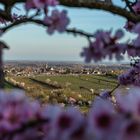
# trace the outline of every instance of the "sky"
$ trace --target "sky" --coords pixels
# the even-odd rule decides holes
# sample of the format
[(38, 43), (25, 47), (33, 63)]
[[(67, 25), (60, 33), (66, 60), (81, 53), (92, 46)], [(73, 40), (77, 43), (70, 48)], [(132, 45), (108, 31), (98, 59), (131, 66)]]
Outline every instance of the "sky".
[[(80, 57), (80, 51), (81, 53), (83, 47), (87, 46), (87, 41), (85, 38), (81, 37), (75, 37), (72, 35), (64, 33), (63, 34), (55, 33), (55, 34), (51, 36), (47, 35), (46, 30), (45, 28), (40, 27), (36, 25), (28, 24), (27, 24), (12, 29), (3, 35), (2, 40), (3, 40), (10, 46), (10, 50), (5, 50), (4, 55), (4, 59), (7, 60), (34, 60), (55, 61), (85, 61), (83, 60), (85, 59)], [(69, 27), (74, 27), (78, 29), (81, 29), (88, 32), (93, 33), (98, 29), (102, 29), (107, 30), (113, 29), (114, 30), (123, 27), (125, 23), (125, 19), (124, 19), (120, 17), (106, 12), (94, 10), (81, 9), (77, 9), (73, 8), (68, 9), (64, 7), (60, 7), (60, 9), (64, 9), (68, 10), (68, 14), (71, 20)], [(129, 38), (129, 35), (126, 36)], [(117, 2), (117, 4), (121, 4), (119, 3)]]

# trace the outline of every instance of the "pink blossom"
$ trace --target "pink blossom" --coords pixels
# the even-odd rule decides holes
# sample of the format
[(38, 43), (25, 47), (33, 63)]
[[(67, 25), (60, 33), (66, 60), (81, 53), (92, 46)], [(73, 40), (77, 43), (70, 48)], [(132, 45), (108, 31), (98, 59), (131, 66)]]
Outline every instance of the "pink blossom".
[(108, 140), (111, 135), (114, 125), (115, 120), (114, 115), (115, 115), (114, 108), (111, 102), (107, 100), (98, 98), (93, 102), (93, 107), (90, 112), (89, 117), (89, 131), (91, 131), (91, 135), (94, 137), (96, 138), (94, 139), (99, 139), (103, 140), (104, 138), (104, 136), (106, 136), (106, 140)]
[(134, 78), (135, 74), (136, 74), (134, 69), (133, 68), (131, 69), (126, 73), (123, 74), (118, 77), (119, 83), (122, 85), (128, 85), (133, 83), (135, 79), (134, 80), (135, 76)]
[[(36, 119), (38, 118), (38, 114), (40, 114), (40, 106), (37, 102), (33, 102), (33, 103), (29, 101), (21, 91), (13, 91), (13, 93), (9, 94), (4, 93), (0, 93), (0, 114), (1, 118), (0, 125), (0, 129), (1, 133), (7, 131), (13, 131), (15, 129), (20, 128), (23, 123), (28, 122), (28, 121), (36, 118)], [(5, 109), (6, 108), (8, 109)]]
[(55, 6), (59, 3), (58, 2), (57, 0), (33, 0), (33, 2), (36, 8), (43, 8), (47, 6)]
[(124, 27), (127, 31), (132, 31), (132, 30), (136, 24), (130, 21), (126, 22), (126, 23)]
[[(137, 26), (136, 23), (132, 22), (132, 21), (127, 21), (124, 27), (127, 31), (133, 32), (135, 30), (136, 32), (139, 32), (139, 31), (136, 31), (137, 29), (134, 27)], [(138, 1), (132, 7), (133, 10), (133, 9), (136, 15), (139, 16), (140, 15), (140, 1)], [(134, 28), (135, 28), (135, 29)], [(135, 30), (136, 29), (136, 30)]]
[(120, 39), (124, 36), (124, 32), (120, 29), (116, 31), (115, 36), (116, 39)]
[(27, 0), (25, 4), (25, 7), (27, 11), (31, 9), (35, 9), (36, 8), (34, 3), (33, 0)]
[[(87, 47), (83, 48), (83, 52), (81, 54), (82, 57), (85, 57), (85, 62), (89, 63), (93, 58), (96, 63), (99, 59), (100, 61), (102, 57), (103, 57), (102, 52), (94, 49), (94, 44), (96, 44), (91, 42), (89, 46), (90, 47)], [(100, 42), (99, 41), (95, 42), (98, 44), (99, 43), (100, 45)]]
[(116, 99), (118, 107), (121, 112), (122, 113), (127, 114), (125, 115), (130, 114), (132, 117), (132, 115), (137, 116), (139, 116), (140, 114), (140, 96), (139, 91), (140, 93), (140, 88), (138, 87), (132, 87), (131, 89), (130, 87), (130, 91), (129, 89), (126, 95), (121, 95), (120, 93), (116, 93)]
[[(49, 126), (49, 127), (43, 127), (45, 128), (44, 130), (46, 133), (45, 139), (57, 139), (59, 134), (59, 139), (62, 140), (70, 140), (77, 137), (77, 138), (80, 137), (76, 132), (79, 131), (84, 122), (83, 117), (80, 112), (76, 109), (72, 108), (68, 108), (64, 111), (65, 110), (61, 110), (57, 116)], [(50, 130), (47, 132), (45, 131), (46, 129), (47, 128)], [(83, 134), (80, 135), (84, 135), (84, 131), (83, 130)]]
[(105, 91), (100, 93), (100, 97), (104, 99), (107, 99), (111, 96), (109, 91)]
[(140, 34), (140, 24), (136, 24), (133, 29), (133, 32)]
[[(133, 43), (132, 41), (134, 47), (137, 49), (139, 48), (140, 50), (140, 36), (138, 36), (134, 41), (133, 39)], [(138, 57), (140, 55), (139, 53)]]
[[(20, 91), (14, 91), (8, 94), (3, 91), (0, 91), (0, 138), (7, 138), (14, 132), (15, 134), (11, 136), (15, 140), (31, 140), (29, 139), (38, 140), (57, 140), (59, 135), (59, 140), (86, 140), (84, 139), (93, 140), (91, 139), (100, 140), (138, 140), (140, 136), (139, 137), (140, 122), (139, 118), (140, 114), (140, 88), (135, 87), (130, 89), (126, 95), (122, 95), (121, 91), (119, 89), (116, 94), (116, 105), (107, 99), (99, 98), (95, 98), (94, 103), (93, 101), (93, 106), (90, 111), (86, 116), (82, 115), (79, 110), (73, 107), (63, 108), (62, 107), (49, 105), (41, 107), (39, 103), (35, 101), (31, 101)], [(34, 120), (38, 121), (38, 125), (29, 125), (29, 127), (25, 127), (29, 122)], [(47, 120), (47, 122), (39, 123), (42, 120)], [(25, 131), (23, 128), (24, 125)]]
[(39, 9), (44, 8), (50, 6), (55, 6), (59, 3), (58, 2), (57, 0), (27, 0), (25, 7), (26, 7), (26, 10), (35, 9), (35, 8)]
[(67, 18), (67, 13), (64, 9), (62, 12), (60, 12), (57, 10), (53, 10), (51, 16), (47, 16), (47, 14), (44, 20), (44, 23), (49, 26), (48, 27), (47, 31), (49, 34), (53, 34), (55, 30), (56, 30), (61, 33), (62, 31), (63, 33), (66, 29), (66, 28), (68, 25), (70, 21), (68, 17)]
[(131, 85), (140, 86), (140, 63), (137, 63), (139, 64), (135, 64), (137, 65), (135, 66), (123, 74), (121, 74), (118, 78), (120, 84), (123, 85)]
[(88, 62), (89, 62), (93, 59), (95, 62), (98, 61), (99, 61), (107, 57), (107, 56), (111, 59), (112, 59), (114, 54), (117, 60), (119, 60), (123, 59), (122, 54), (123, 53), (125, 53), (127, 47), (126, 45), (122, 43), (118, 43), (119, 39), (121, 39), (124, 35), (123, 31), (121, 30), (117, 30), (114, 36), (112, 36), (110, 31), (105, 31), (107, 32), (102, 31), (98, 31), (94, 34), (95, 40), (90, 42), (89, 46), (88, 48), (84, 48), (83, 53), (82, 51), (81, 56), (85, 57), (85, 61)]
[(135, 12), (135, 13), (139, 15), (140, 13), (140, 1), (137, 1), (135, 5), (132, 7)]
[(126, 121), (126, 119), (122, 126), (122, 128), (120, 134), (120, 140), (139, 140), (140, 136), (139, 132), (140, 128), (140, 122), (136, 120), (130, 120)]

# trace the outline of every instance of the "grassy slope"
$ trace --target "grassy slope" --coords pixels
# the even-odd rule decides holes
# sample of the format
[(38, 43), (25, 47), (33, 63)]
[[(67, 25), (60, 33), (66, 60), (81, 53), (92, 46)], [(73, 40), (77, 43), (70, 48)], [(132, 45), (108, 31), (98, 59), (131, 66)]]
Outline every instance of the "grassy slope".
[[(56, 96), (59, 94), (57, 93), (59, 93), (66, 96), (67, 97), (73, 97), (77, 99), (86, 100), (91, 100), (94, 98), (95, 94), (93, 92), (93, 94), (88, 90), (87, 89), (94, 89), (97, 94), (101, 92), (101, 89), (106, 89), (110, 90), (114, 88), (117, 84), (117, 82), (115, 79), (106, 77), (105, 76), (91, 75), (82, 75), (78, 76), (74, 75), (61, 75), (51, 76), (44, 75), (40, 76), (37, 76), (33, 78), (41, 82), (40, 83), (33, 80), (32, 80), (27, 77), (14, 77), (12, 78), (17, 80), (16, 81), (24, 82), (25, 84), (25, 89), (27, 92), (29, 96), (39, 99), (44, 102), (48, 102), (48, 96), (52, 96), (56, 98), (61, 101), (61, 97)], [(47, 85), (52, 84), (56, 84), (56, 83), (62, 87), (62, 89), (58, 89), (58, 90), (54, 88), (54, 89), (51, 88)], [(80, 89), (80, 87), (84, 87), (85, 89)], [(54, 93), (52, 93), (53, 90), (56, 92)], [(79, 97), (80, 94), (83, 97)], [(47, 83), (49, 80), (49, 84)], [(41, 84), (43, 82), (45, 83)]]

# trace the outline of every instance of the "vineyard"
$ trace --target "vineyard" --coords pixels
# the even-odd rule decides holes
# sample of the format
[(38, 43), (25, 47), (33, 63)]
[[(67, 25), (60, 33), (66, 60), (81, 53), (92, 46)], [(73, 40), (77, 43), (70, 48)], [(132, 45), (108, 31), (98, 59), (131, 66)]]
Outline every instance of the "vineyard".
[(78, 105), (81, 107), (88, 107), (92, 104), (91, 103), (95, 96), (98, 96), (102, 91), (106, 90), (110, 91), (114, 88), (115, 88), (118, 83), (116, 78), (103, 75), (50, 75), (52, 76), (44, 75), (36, 75), (38, 76), (28, 77), (19, 76), (11, 77), (6, 77), (6, 85), (9, 89), (13, 87), (18, 88), (25, 90), (27, 95), (33, 99), (39, 100), (40, 102), (44, 103), (63, 104), (65, 105), (69, 103), (70, 104)]

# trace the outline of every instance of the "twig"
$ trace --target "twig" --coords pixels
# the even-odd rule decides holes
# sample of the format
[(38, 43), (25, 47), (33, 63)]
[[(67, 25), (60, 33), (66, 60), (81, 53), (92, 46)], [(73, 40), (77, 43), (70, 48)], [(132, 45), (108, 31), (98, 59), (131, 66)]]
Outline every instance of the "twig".
[[(126, 19), (135, 23), (140, 22), (140, 16), (134, 14), (134, 12), (132, 12), (132, 6), (129, 5), (129, 8), (131, 8), (131, 11), (129, 11), (118, 6), (111, 4), (107, 4), (103, 2), (97, 2), (91, 1), (93, 2), (88, 2), (85, 0), (59, 0), (61, 6), (62, 5), (67, 7), (76, 8), (85, 8), (92, 9), (103, 10), (111, 13), (117, 15), (121, 16)], [(20, 0), (8, 1), (8, 2), (4, 0), (1, 0), (0, 3), (1, 3), (3, 4), (8, 3), (10, 7), (11, 6), (15, 4), (18, 3), (26, 2), (26, 0)], [(10, 19), (8, 18), (12, 15), (8, 15), (6, 16), (7, 13), (3, 11), (0, 11), (0, 17), (4, 17)], [(11, 5), (10, 4), (11, 2)]]
[(126, 5), (129, 9), (131, 12), (135, 14), (135, 11), (133, 9), (131, 4), (129, 0), (124, 0), (126, 4)]
[(117, 86), (112, 89), (109, 93), (110, 93), (110, 96), (120, 85), (121, 84), (117, 84)]
[(131, 21), (135, 22), (133, 23), (140, 22), (140, 16), (136, 15), (130, 11), (127, 11), (127, 10), (115, 5), (105, 4), (107, 3), (101, 2), (91, 2), (89, 3), (83, 0), (82, 1), (81, 3), (80, 0), (58, 0), (60, 1), (60, 5), (63, 5), (68, 7), (79, 8), (84, 8), (93, 9), (102, 10), (118, 15), (123, 17), (130, 21)]
[[(15, 21), (15, 22), (11, 24), (6, 27), (0, 28), (0, 30), (3, 30), (1, 31), (6, 32), (12, 28), (22, 24), (31, 23), (32, 23), (43, 26), (44, 27), (48, 27), (48, 25), (46, 24), (41, 20), (29, 18), (25, 18), (25, 19)], [(78, 30), (74, 28), (70, 28), (72, 29), (66, 29), (66, 32), (69, 33), (73, 34), (74, 35), (78, 35), (83, 36), (88, 38), (93, 37), (93, 34), (88, 33), (81, 30)]]

